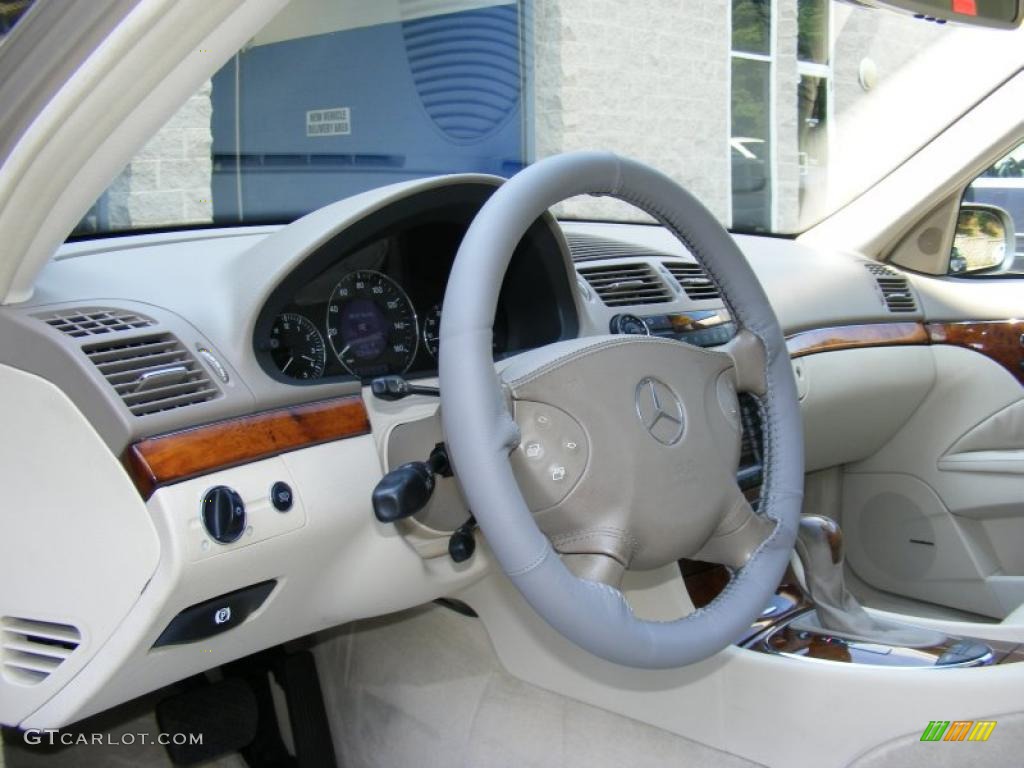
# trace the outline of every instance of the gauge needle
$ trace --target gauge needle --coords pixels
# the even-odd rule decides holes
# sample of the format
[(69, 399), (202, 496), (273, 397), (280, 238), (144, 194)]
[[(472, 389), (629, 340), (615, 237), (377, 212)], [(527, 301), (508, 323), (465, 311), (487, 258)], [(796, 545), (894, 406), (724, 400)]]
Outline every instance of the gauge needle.
[(294, 357), (290, 357), (283, 367), (281, 369), (282, 373), (287, 371), (288, 368), (293, 361)]
[(311, 363), (316, 362), (314, 358), (307, 355), (301, 355), (301, 358)]

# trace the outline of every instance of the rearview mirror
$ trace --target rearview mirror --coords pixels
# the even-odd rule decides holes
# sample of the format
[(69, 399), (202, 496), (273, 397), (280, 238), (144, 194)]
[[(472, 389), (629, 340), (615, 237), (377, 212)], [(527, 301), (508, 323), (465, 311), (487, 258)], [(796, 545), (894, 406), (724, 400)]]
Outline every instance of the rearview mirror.
[(1005, 264), (1008, 256), (1014, 253), (1015, 239), (1013, 222), (1005, 210), (997, 206), (977, 204), (964, 204), (960, 209), (949, 266), (949, 274), (965, 274), (997, 269)]
[(886, 8), (907, 13), (926, 20), (944, 23), (948, 21), (978, 26), (1008, 29), (1013, 29), (1021, 25), (1024, 14), (1024, 2), (1020, 0), (854, 0), (856, 4)]

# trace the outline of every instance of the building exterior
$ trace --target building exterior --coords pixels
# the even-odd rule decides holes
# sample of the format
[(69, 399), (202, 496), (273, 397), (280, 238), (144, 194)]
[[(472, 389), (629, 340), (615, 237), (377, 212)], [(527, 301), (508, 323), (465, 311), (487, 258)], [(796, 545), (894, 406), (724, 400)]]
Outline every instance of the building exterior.
[[(100, 228), (159, 226), (163, 221), (257, 221), (289, 209), (296, 214), (357, 191), (396, 180), (435, 173), (475, 170), (509, 176), (532, 159), (579, 148), (606, 148), (653, 164), (686, 185), (725, 223), (744, 231), (794, 231), (814, 220), (815, 202), (821, 198), (837, 121), (919, 51), (950, 32), (939, 25), (826, 0), (670, 0), (625, 3), (614, 0), (521, 0), (511, 3), (464, 0), (388, 0), (384, 2), (293, 0), (293, 4), (193, 97), (131, 163), (89, 215)], [(564, 203), (563, 216), (596, 217), (629, 215), (614, 201), (588, 199)], [(440, 55), (459, 83), (474, 80), (463, 92), (435, 93), (429, 75)], [(447, 20), (479, 20), (481, 33), (471, 44), (444, 39)]]

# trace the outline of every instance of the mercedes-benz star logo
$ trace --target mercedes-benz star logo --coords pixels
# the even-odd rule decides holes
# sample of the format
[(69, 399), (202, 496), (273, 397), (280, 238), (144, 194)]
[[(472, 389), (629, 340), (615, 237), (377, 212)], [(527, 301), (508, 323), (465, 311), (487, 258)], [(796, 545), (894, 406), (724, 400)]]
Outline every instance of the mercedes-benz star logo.
[(677, 443), (684, 433), (685, 423), (683, 407), (679, 398), (671, 388), (658, 379), (649, 376), (642, 379), (637, 385), (635, 395), (636, 410), (640, 422), (656, 441), (668, 446)]

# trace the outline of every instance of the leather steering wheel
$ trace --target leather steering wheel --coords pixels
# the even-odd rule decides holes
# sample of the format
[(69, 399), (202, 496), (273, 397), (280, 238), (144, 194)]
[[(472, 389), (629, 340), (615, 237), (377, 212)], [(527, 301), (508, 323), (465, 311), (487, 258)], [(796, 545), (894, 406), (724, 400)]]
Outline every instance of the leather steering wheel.
[[(501, 186), (478, 212), (459, 249), (447, 287), (440, 330), (441, 416), (451, 462), (468, 502), (499, 564), (534, 610), (562, 635), (599, 657), (628, 666), (664, 669), (700, 661), (736, 641), (761, 613), (783, 576), (794, 544), (803, 493), (803, 442), (796, 388), (782, 332), (763, 289), (733, 239), (706, 208), (670, 178), (642, 164), (607, 153), (579, 152), (547, 158), (527, 168)], [(566, 198), (583, 194), (606, 195), (631, 203), (660, 220), (702, 264), (719, 287), (740, 331), (728, 345), (706, 349), (656, 337), (592, 336), (554, 343), (495, 365), (492, 355), (492, 324), (505, 271), (521, 236), (544, 211)], [(660, 623), (636, 618), (616, 584), (625, 568), (653, 569), (687, 556), (721, 563), (736, 569), (730, 584), (712, 603), (678, 620)], [(759, 511), (753, 511), (735, 482), (741, 435), (737, 392), (749, 392), (758, 399), (763, 418), (765, 482)]]

